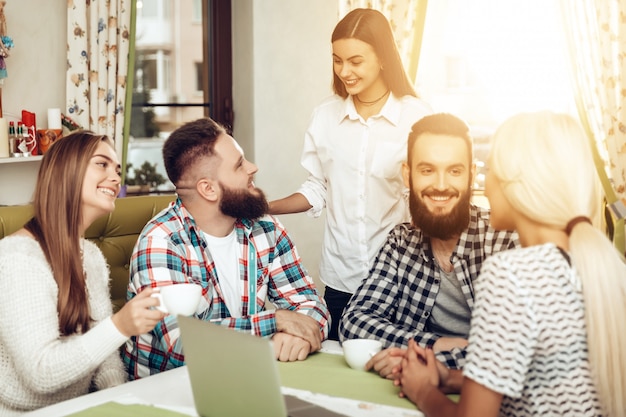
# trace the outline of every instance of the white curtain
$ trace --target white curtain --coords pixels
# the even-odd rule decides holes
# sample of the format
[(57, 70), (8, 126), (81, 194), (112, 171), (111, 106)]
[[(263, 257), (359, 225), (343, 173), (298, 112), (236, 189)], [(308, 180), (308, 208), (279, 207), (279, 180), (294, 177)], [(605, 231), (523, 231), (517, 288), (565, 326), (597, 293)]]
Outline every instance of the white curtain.
[(68, 67), (66, 77), (66, 107), (64, 113), (84, 129), (88, 129), (100, 134), (105, 134), (115, 141), (117, 153), (121, 157), (123, 153), (123, 135), (128, 65), (131, 10), (132, 0), (68, 0), (68, 15), (67, 53)]
[[(561, 10), (572, 63), (571, 67), (574, 78), (579, 116), (597, 148), (596, 160), (614, 225), (614, 242), (620, 253), (625, 253), (624, 222), (626, 215), (626, 0), (561, 0)], [(608, 173), (604, 169), (606, 159), (609, 163)]]
[(377, 10), (384, 14), (390, 22), (399, 51), (408, 74), (412, 81), (415, 81), (423, 31), (427, 0), (339, 0), (339, 18), (343, 17), (350, 11), (356, 8), (369, 8)]

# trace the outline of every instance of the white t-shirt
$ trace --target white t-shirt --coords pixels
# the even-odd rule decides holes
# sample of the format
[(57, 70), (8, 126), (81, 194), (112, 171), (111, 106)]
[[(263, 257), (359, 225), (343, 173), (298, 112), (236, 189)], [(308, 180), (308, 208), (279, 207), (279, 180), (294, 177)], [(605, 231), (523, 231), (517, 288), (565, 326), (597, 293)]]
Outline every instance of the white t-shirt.
[(504, 396), (500, 412), (500, 416), (596, 416), (602, 414), (590, 370), (588, 357), (583, 298), (579, 277), (562, 252), (554, 244), (545, 244), (496, 253), (485, 260), (476, 284), (476, 298), (473, 310), (464, 376)]
[(231, 233), (224, 237), (216, 237), (203, 232), (204, 237), (218, 274), (217, 280), (218, 280), (224, 301), (230, 312), (231, 316), (237, 318), (241, 317), (242, 305), (241, 299), (243, 292), (242, 280), (240, 276), (239, 269), (240, 247), (238, 243), (235, 228)]
[(406, 160), (408, 135), (414, 122), (433, 112), (428, 104), (412, 95), (398, 98), (391, 94), (379, 114), (364, 120), (358, 115), (351, 97), (344, 99), (336, 95), (325, 100), (314, 110), (305, 138), (301, 164), (309, 173), (309, 177), (297, 192), (304, 195), (312, 206), (308, 214), (317, 217), (326, 206), (326, 220), (320, 266), (320, 278), (327, 285), (337, 290), (353, 293), (368, 274), (374, 260), (388, 233), (395, 225), (409, 220), (407, 190), (404, 184), (401, 172), (402, 163)]

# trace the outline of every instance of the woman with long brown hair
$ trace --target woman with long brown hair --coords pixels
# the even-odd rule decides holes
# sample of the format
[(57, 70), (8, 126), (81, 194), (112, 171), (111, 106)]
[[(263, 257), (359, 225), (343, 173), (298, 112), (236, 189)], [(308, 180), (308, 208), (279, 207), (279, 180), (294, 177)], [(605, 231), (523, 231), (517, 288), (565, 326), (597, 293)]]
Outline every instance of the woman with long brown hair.
[(34, 216), (24, 227), (0, 241), (0, 374), (0, 415), (14, 415), (125, 382), (125, 375), (118, 349), (129, 337), (151, 330), (164, 314), (150, 307), (158, 305), (158, 300), (150, 297), (152, 291), (145, 291), (124, 306), (119, 312), (112, 314), (109, 290), (109, 270), (103, 255), (97, 246), (83, 237), (85, 230), (99, 217), (113, 211), (120, 188), (120, 165), (111, 142), (107, 137), (81, 130), (54, 143), (43, 157), (34, 194)]

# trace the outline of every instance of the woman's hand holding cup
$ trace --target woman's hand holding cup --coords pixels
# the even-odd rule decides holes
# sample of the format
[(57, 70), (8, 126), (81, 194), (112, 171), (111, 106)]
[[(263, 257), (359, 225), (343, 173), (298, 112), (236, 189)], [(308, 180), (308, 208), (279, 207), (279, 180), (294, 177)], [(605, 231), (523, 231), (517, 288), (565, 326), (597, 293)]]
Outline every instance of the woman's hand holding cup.
[(152, 295), (159, 292), (149, 287), (139, 293), (132, 299), (125, 304), (119, 311), (112, 316), (112, 320), (114, 324), (121, 333), (128, 337), (143, 334), (149, 332), (155, 327), (157, 323), (165, 317), (165, 313), (153, 307), (159, 307), (159, 300)]

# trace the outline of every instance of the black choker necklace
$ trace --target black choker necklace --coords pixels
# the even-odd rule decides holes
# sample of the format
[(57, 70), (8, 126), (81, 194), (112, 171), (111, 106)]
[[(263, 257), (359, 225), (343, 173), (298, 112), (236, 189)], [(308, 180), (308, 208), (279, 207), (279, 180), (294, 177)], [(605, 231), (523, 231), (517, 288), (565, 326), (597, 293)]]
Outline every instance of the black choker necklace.
[(358, 96), (358, 94), (354, 96), (358, 102), (364, 105), (369, 106), (375, 104), (381, 100), (386, 96), (388, 95), (390, 91), (388, 90), (386, 90), (380, 97), (372, 101), (362, 101)]

